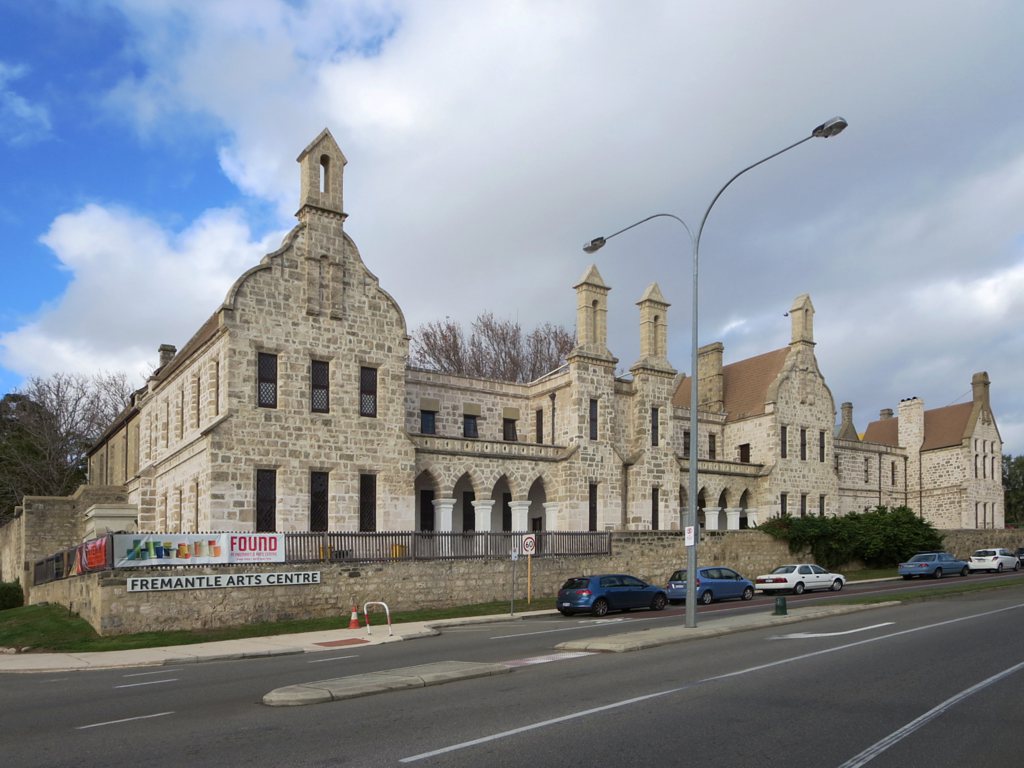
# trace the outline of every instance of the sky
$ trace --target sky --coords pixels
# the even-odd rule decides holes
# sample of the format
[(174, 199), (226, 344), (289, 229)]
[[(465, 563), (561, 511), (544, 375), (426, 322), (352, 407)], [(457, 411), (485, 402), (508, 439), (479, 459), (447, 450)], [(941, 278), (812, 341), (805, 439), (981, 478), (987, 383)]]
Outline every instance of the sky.
[(446, 316), (467, 325), (485, 310), (531, 328), (545, 321), (575, 327), (575, 284), (593, 262), (609, 286), (609, 346), (624, 373), (639, 357), (639, 298), (656, 281), (668, 301), (669, 359), (681, 373), (690, 370), (692, 268), (690, 240), (676, 221), (659, 218), (619, 236), (589, 257), (580, 246), (655, 213), (672, 213), (695, 228), (718, 191), (737, 171), (809, 135), (813, 127), (838, 114), (850, 123), (841, 135), (804, 143), (739, 177), (714, 204), (700, 240), (699, 343), (723, 342), (726, 364), (784, 346), (791, 340), (786, 312), (797, 295), (812, 296), (817, 359), (837, 405), (852, 401), (857, 430), (906, 397), (921, 397), (929, 409), (969, 400), (972, 373), (986, 370), (1005, 453), (1024, 453), (1024, 19), (1024, 2), (869, 0), (847, 3), (738, 1), (325, 0), (0, 0), (0, 393), (55, 372), (127, 372), (139, 385), (157, 364), (160, 343), (182, 346), (221, 302), (236, 277), (281, 243), (299, 205), (298, 153), (327, 126), (345, 153), (345, 225), (368, 267), (403, 309), (410, 331)]

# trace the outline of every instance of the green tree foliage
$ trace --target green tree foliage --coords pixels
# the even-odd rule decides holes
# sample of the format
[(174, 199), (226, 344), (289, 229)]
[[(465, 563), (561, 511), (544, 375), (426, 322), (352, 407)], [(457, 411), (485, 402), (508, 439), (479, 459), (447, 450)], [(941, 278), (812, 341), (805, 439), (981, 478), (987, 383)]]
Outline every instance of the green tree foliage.
[(25, 495), (66, 495), (72, 493), (86, 478), (86, 453), (126, 404), (130, 391), (125, 375), (120, 373), (89, 376), (74, 374), (55, 374), (48, 377), (31, 379), (18, 391), (4, 396), (0, 402), (0, 525), (10, 517)]
[(1005, 493), (1005, 522), (1006, 526), (1024, 527), (1024, 456), (1002, 455), (1002, 480)]
[(774, 518), (760, 525), (759, 529), (778, 539), (787, 541), (791, 552), (798, 553), (809, 549), (817, 563), (828, 568), (834, 568), (855, 560), (861, 560), (869, 567), (876, 568), (893, 567), (916, 552), (942, 549), (942, 537), (930, 523), (920, 518), (906, 506), (891, 508), (880, 506), (871, 511), (840, 517), (811, 517), (799, 518), (788, 516)]
[(24, 594), (21, 585), (17, 582), (4, 582), (0, 581), (0, 610), (4, 610), (23, 606), (24, 602)]

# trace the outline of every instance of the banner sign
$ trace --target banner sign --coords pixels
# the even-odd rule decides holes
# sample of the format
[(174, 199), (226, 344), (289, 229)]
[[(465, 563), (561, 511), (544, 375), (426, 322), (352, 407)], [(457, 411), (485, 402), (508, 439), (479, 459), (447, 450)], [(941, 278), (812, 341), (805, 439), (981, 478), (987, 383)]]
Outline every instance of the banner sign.
[(144, 577), (128, 577), (127, 582), (127, 592), (136, 592), (206, 589), (236, 587), (264, 587), (321, 584), (321, 571), (302, 571), (296, 572), (238, 574), (213, 574), (175, 575)]
[(77, 575), (91, 571), (105, 570), (107, 566), (108, 544), (108, 537), (105, 536), (85, 542), (77, 548), (75, 565), (71, 575)]
[(284, 533), (251, 533), (236, 532), (212, 534), (114, 534), (114, 568), (147, 567), (169, 565), (189, 565), (285, 562)]

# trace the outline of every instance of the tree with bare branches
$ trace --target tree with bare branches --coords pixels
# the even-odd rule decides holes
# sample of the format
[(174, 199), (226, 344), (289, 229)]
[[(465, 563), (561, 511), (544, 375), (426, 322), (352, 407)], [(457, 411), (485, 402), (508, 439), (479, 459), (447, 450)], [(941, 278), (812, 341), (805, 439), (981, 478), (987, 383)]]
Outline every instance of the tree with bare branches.
[(473, 322), (468, 338), (460, 325), (449, 317), (420, 326), (412, 335), (412, 365), (446, 373), (521, 383), (532, 381), (563, 364), (575, 343), (574, 334), (563, 327), (547, 322), (525, 334), (518, 321), (497, 319), (491, 312), (484, 312)]
[(125, 373), (87, 375), (57, 373), (45, 378), (32, 378), (18, 391), (4, 396), (0, 403), (0, 522), (11, 515), (25, 495), (66, 495), (74, 491), (86, 478), (86, 454), (96, 440), (127, 404), (131, 391)]

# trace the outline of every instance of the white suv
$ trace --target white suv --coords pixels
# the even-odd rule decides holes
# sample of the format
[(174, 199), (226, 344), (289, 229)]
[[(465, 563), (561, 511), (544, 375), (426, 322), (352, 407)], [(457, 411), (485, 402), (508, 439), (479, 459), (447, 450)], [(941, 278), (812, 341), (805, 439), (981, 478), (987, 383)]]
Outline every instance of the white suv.
[(1017, 557), (1005, 548), (988, 548), (975, 551), (968, 562), (970, 572), (984, 570), (996, 572), (1001, 572), (1005, 569), (1020, 570), (1021, 564)]

